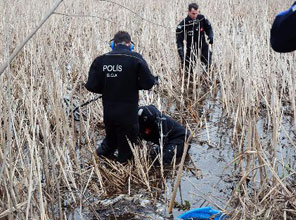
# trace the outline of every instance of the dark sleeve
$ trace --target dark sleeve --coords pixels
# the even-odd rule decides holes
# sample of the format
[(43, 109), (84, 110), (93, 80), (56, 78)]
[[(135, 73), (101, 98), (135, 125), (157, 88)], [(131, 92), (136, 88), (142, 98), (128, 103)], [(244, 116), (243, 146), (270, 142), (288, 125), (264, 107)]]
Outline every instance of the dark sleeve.
[(276, 16), (271, 29), (271, 38), (270, 36), (271, 47), (277, 52), (290, 52), (296, 50), (296, 0), (289, 10), (284, 11), (280, 13)]
[(169, 116), (163, 115), (162, 125), (163, 127), (163, 132), (166, 141), (170, 141), (171, 143), (178, 140), (180, 141), (184, 141), (189, 137), (190, 133), (189, 130), (187, 133), (185, 128), (179, 123)]
[(150, 70), (147, 63), (146, 62), (142, 57), (142, 56), (138, 54), (139, 59), (138, 60), (138, 80), (139, 90), (148, 90), (152, 88), (157, 82), (156, 83), (157, 78), (153, 76), (153, 75)]
[(205, 31), (208, 37), (209, 43), (209, 44), (213, 44), (213, 38), (214, 36), (212, 26), (208, 19), (205, 18), (205, 23), (203, 24), (205, 24), (204, 28), (205, 26)]
[(99, 65), (100, 61), (100, 58), (96, 58), (93, 62), (91, 66), (89, 71), (88, 80), (85, 86), (87, 90), (95, 93), (99, 93), (102, 94), (103, 90), (104, 82), (105, 78), (103, 72), (101, 68), (101, 65)]
[(185, 24), (185, 20), (184, 20), (177, 26), (176, 33), (176, 41), (178, 52), (179, 55), (182, 61), (184, 60), (184, 42), (183, 44), (184, 40), (185, 30), (184, 31)]

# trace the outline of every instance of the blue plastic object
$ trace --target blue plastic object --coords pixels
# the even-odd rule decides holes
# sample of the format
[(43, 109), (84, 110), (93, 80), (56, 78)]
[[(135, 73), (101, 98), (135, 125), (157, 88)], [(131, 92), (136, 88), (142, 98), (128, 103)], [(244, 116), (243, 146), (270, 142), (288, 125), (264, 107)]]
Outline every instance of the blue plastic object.
[(211, 207), (202, 207), (204, 208), (199, 208), (191, 210), (182, 214), (178, 217), (179, 219), (190, 220), (213, 220), (211, 219), (218, 220), (222, 220), (227, 218), (229, 217), (221, 212), (222, 211), (212, 209)]

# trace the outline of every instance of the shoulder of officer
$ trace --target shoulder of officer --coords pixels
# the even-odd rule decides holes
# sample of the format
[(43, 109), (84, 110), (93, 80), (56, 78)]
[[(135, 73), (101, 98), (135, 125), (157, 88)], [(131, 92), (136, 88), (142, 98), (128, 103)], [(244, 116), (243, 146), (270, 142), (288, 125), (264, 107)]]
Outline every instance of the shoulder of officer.
[(198, 14), (197, 19), (201, 21), (201, 20), (206, 19), (204, 15), (200, 14)]
[(122, 55), (127, 56), (138, 61), (142, 62), (146, 62), (142, 55), (134, 51), (127, 51)]
[(104, 54), (97, 56), (94, 60), (93, 62), (99, 62), (103, 59), (104, 59), (105, 56), (106, 58), (106, 54)]
[(131, 56), (135, 56), (133, 57), (137, 58), (141, 60), (145, 60), (144, 59), (142, 55), (134, 51), (130, 51)]
[(133, 59), (137, 61), (139, 61), (145, 63), (146, 63), (145, 59), (138, 53), (134, 51), (130, 51), (127, 50), (123, 51), (119, 52), (121, 53), (114, 53), (112, 50), (111, 53), (106, 54), (107, 56), (110, 55), (112, 56), (113, 55), (123, 56), (128, 58)]
[(188, 20), (189, 22), (188, 17), (188, 16), (180, 22), (177, 27), (177, 32), (182, 32), (184, 28), (184, 25), (188, 24)]
[(202, 16), (200, 20), (201, 21), (205, 23), (206, 25), (211, 26), (211, 24), (209, 20), (208, 20), (206, 16), (202, 15), (200, 16)]

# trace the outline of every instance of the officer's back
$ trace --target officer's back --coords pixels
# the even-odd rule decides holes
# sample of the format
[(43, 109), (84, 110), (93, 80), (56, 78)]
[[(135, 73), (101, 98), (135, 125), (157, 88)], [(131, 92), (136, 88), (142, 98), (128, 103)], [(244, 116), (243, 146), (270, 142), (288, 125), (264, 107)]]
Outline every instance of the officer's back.
[[(124, 45), (118, 45), (114, 50), (108, 53), (104, 56), (102, 61), (103, 71), (106, 76), (103, 94), (103, 100), (109, 103), (120, 102), (132, 103), (136, 103), (138, 99), (138, 92), (134, 92), (140, 89), (149, 89), (153, 86), (154, 80), (143, 81), (141, 78), (138, 85), (138, 74), (140, 74), (142, 70), (141, 69), (143, 65), (147, 65), (140, 55), (135, 52), (129, 51), (128, 47)], [(142, 86), (139, 84), (142, 83)]]
[[(125, 45), (119, 44), (110, 52), (95, 59), (90, 70), (89, 79), (85, 87), (90, 91), (100, 93), (102, 94), (104, 109), (104, 119), (108, 119), (121, 122), (136, 122), (137, 116), (137, 108), (139, 96), (138, 94), (138, 90), (143, 89), (150, 89), (154, 84), (154, 78), (149, 69), (147, 64), (140, 54), (130, 51), (129, 47)], [(94, 74), (90, 72), (94, 70)]]

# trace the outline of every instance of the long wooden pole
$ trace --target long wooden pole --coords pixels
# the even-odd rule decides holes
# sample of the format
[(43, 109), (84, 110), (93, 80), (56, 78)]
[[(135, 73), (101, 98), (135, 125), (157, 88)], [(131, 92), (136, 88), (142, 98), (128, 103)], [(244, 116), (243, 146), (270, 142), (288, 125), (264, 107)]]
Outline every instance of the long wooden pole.
[(35, 34), (47, 20), (54, 12), (59, 5), (64, 1), (62, 0), (58, 0), (54, 5), (53, 7), (47, 15), (43, 18), (41, 22), (31, 33), (17, 48), (15, 48), (14, 52), (10, 55), (7, 61), (1, 66), (0, 71), (0, 77), (2, 74), (8, 66), (18, 54), (26, 44)]

